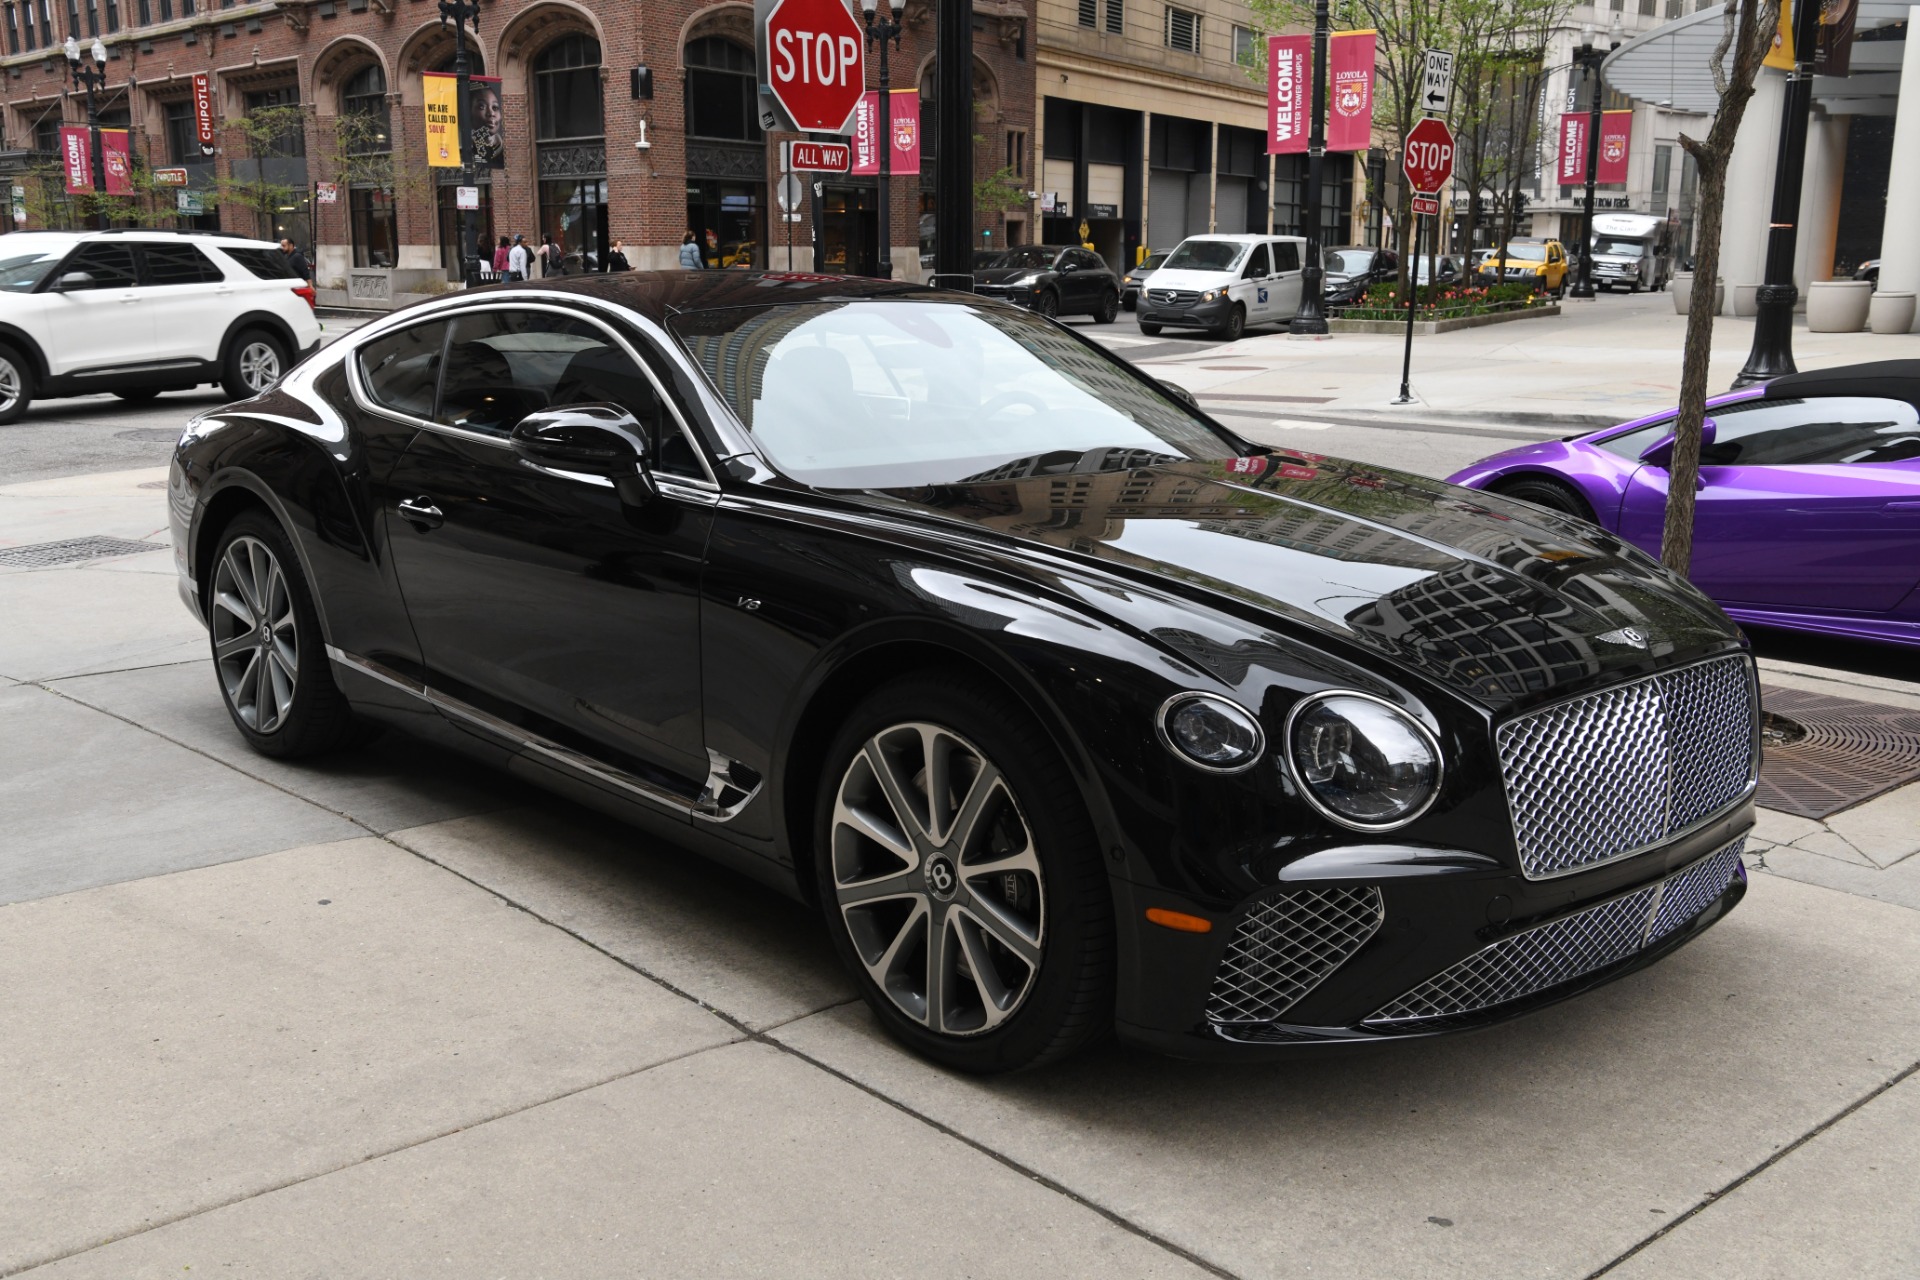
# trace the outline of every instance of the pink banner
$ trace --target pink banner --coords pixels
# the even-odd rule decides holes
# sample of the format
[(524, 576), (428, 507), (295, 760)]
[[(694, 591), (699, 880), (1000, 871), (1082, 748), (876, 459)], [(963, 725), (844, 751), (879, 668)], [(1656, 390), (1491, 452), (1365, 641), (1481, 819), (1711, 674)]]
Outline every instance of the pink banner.
[(1268, 154), (1296, 154), (1308, 151), (1312, 78), (1311, 37), (1306, 35), (1268, 37), (1269, 129)]
[[(892, 149), (889, 163), (891, 175), (916, 175), (920, 174), (921, 140), (919, 114), (919, 93), (917, 89), (897, 89), (891, 91), (890, 118)], [(879, 105), (877, 91), (869, 91), (863, 95), (856, 109), (854, 132), (852, 136), (853, 162), (850, 172), (856, 175), (876, 175), (879, 171), (879, 151), (877, 143)]]
[(89, 131), (85, 126), (61, 126), (59, 133), (66, 193), (90, 192), (93, 188), (91, 154)]
[(1328, 81), (1330, 98), (1327, 117), (1326, 145), (1328, 152), (1363, 152), (1370, 148), (1374, 99), (1376, 36), (1372, 31), (1334, 33), (1328, 45)]
[(129, 131), (122, 129), (102, 129), (101, 134), (107, 193), (111, 195), (133, 195)]
[(1562, 113), (1558, 146), (1558, 180), (1561, 185), (1577, 185), (1585, 182), (1586, 140), (1588, 125), (1588, 113)]
[[(1629, 109), (1602, 112), (1599, 161), (1596, 178), (1596, 184), (1623, 184), (1627, 182), (1633, 112)], [(1563, 185), (1583, 185), (1586, 178), (1586, 140), (1590, 116), (1583, 112), (1562, 114), (1559, 148), (1559, 182)]]

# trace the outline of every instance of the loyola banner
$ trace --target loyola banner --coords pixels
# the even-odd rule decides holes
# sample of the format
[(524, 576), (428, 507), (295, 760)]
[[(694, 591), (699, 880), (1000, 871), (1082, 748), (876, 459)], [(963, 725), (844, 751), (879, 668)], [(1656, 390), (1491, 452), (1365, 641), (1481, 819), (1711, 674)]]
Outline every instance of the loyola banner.
[(447, 73), (424, 73), (423, 78), (427, 155), (429, 167), (458, 167), (462, 164), (461, 145), (458, 133), (458, 77)]
[(1328, 46), (1328, 82), (1330, 98), (1327, 116), (1326, 147), (1329, 152), (1361, 152), (1370, 149), (1374, 94), (1376, 32), (1367, 30), (1334, 33)]
[[(1600, 184), (1625, 184), (1627, 179), (1633, 111), (1629, 110), (1610, 110), (1602, 113), (1600, 151), (1596, 182)], [(1558, 180), (1561, 185), (1581, 185), (1586, 181), (1588, 112), (1562, 114), (1559, 142)]]
[[(893, 139), (888, 171), (893, 175), (916, 175), (920, 174), (921, 142), (919, 112), (919, 93), (917, 89), (894, 89), (890, 108), (890, 126)], [(877, 143), (879, 105), (877, 91), (867, 91), (861, 98), (855, 112), (854, 131), (851, 140), (853, 152), (851, 173), (855, 175), (877, 175), (879, 171), (879, 149)]]
[(1268, 47), (1269, 132), (1268, 154), (1300, 154), (1307, 152), (1309, 143), (1311, 88), (1311, 37), (1303, 35), (1269, 37)]

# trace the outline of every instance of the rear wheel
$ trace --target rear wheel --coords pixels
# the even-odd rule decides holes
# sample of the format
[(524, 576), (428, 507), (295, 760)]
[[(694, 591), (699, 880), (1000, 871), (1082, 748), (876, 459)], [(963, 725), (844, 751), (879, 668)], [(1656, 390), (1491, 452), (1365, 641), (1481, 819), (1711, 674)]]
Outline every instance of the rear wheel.
[(161, 394), (162, 388), (154, 387), (138, 387), (117, 390), (113, 394), (127, 402), (136, 404), (150, 402)]
[(1093, 314), (1096, 323), (1105, 324), (1113, 323), (1117, 317), (1119, 310), (1119, 297), (1116, 291), (1109, 290), (1103, 295), (1098, 307)]
[(226, 394), (236, 399), (244, 399), (258, 394), (275, 383), (287, 367), (289, 358), (279, 340), (263, 330), (254, 329), (243, 332), (230, 345), (224, 364), (222, 387)]
[(0, 424), (12, 423), (22, 417), (31, 403), (34, 387), (32, 367), (25, 357), (14, 348), (0, 345)]
[(1524, 476), (1503, 483), (1495, 487), (1495, 491), (1503, 496), (1529, 502), (1545, 508), (1591, 522), (1596, 518), (1590, 505), (1571, 485), (1541, 476)]

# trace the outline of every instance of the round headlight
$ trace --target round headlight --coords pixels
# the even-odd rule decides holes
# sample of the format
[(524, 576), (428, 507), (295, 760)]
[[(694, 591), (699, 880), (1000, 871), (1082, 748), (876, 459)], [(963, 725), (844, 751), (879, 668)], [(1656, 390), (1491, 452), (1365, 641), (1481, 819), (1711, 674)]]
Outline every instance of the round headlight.
[(1296, 780), (1315, 807), (1339, 824), (1362, 830), (1386, 830), (1406, 824), (1423, 812), (1436, 795), (1443, 767), (1438, 745), (1425, 727), (1397, 707), (1369, 696), (1353, 693), (1331, 693), (1303, 701), (1288, 720), (1289, 761)]
[(1264, 734), (1256, 718), (1237, 704), (1211, 694), (1193, 692), (1174, 695), (1162, 705), (1157, 726), (1164, 744), (1187, 763), (1210, 772), (1235, 773), (1253, 766), (1264, 752)]

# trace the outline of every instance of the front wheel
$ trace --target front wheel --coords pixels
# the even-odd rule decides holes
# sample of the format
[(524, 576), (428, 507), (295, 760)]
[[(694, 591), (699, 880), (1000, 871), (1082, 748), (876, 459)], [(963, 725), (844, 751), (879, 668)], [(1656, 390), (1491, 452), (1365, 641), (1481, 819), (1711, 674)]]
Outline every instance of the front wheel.
[(1589, 503), (1571, 486), (1559, 481), (1542, 476), (1526, 476), (1498, 485), (1494, 491), (1506, 497), (1526, 501), (1553, 511), (1590, 522), (1594, 522), (1594, 513)]
[(1144, 321), (1138, 323), (1138, 330), (1145, 336), (1158, 336), (1162, 331), (1162, 327), (1159, 323)]
[(1113, 291), (1107, 291), (1103, 296), (1097, 309), (1092, 313), (1096, 323), (1105, 324), (1113, 323), (1116, 319), (1119, 311), (1119, 298), (1117, 293)]
[(288, 365), (288, 357), (280, 342), (270, 334), (258, 329), (244, 332), (230, 345), (224, 364), (222, 387), (226, 394), (236, 399), (248, 398), (259, 394), (277, 382)]
[(22, 417), (31, 403), (34, 389), (33, 370), (27, 359), (12, 347), (0, 346), (0, 425), (9, 424)]
[(879, 688), (856, 706), (830, 748), (817, 800), (816, 879), (832, 940), (882, 1027), (910, 1049), (955, 1069), (982, 1073), (1020, 1070), (1062, 1057), (1105, 1031), (1112, 1019), (1113, 921), (1106, 874), (1082, 799), (1048, 735), (1018, 703), (990, 686), (940, 674), (904, 677)]
[(1245, 309), (1239, 304), (1234, 304), (1225, 319), (1216, 331), (1216, 336), (1228, 342), (1238, 341), (1245, 333)]
[(1041, 293), (1035, 300), (1033, 308), (1036, 313), (1047, 318), (1053, 318), (1058, 315), (1059, 303), (1058, 296), (1049, 291)]

